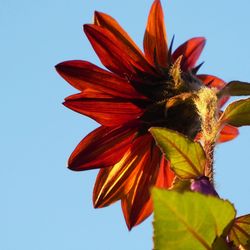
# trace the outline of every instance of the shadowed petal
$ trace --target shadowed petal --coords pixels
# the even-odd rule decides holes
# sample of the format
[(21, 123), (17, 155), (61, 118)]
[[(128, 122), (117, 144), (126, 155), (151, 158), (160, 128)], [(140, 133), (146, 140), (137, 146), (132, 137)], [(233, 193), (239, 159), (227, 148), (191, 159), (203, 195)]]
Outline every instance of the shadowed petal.
[(236, 127), (229, 125), (225, 125), (221, 131), (219, 136), (217, 140), (217, 143), (221, 143), (226, 142), (232, 140), (238, 136), (239, 135), (239, 131)]
[(93, 202), (95, 207), (103, 207), (109, 205), (114, 202), (120, 199), (129, 192), (134, 182), (136, 177), (143, 166), (141, 165), (145, 163), (147, 149), (151, 143), (151, 139), (148, 135), (144, 135), (139, 137), (133, 141), (133, 143), (124, 155), (122, 159), (118, 163), (111, 167), (101, 169), (97, 177), (93, 194)]
[(168, 53), (167, 40), (166, 29), (164, 21), (164, 16), (160, 0), (155, 0), (151, 8), (148, 19), (146, 30), (144, 36), (144, 42), (143, 42), (145, 54), (148, 59), (153, 64), (154, 64), (156, 59), (156, 63), (162, 66), (167, 66), (168, 62), (167, 63)]
[(88, 135), (80, 142), (71, 155), (69, 159), (68, 164), (69, 168), (76, 171), (81, 171), (90, 169), (107, 167), (118, 163), (130, 146), (136, 133), (137, 128), (138, 124), (134, 123), (135, 124), (127, 124), (126, 126), (115, 128), (102, 126), (96, 129)]
[(198, 59), (205, 45), (206, 40), (202, 37), (195, 37), (197, 38), (193, 38), (187, 41), (178, 47), (175, 51), (172, 56), (172, 60), (175, 61), (181, 56), (182, 56), (181, 64), (181, 68), (184, 72), (185, 71), (192, 69), (195, 66)]
[(159, 170), (160, 164), (161, 154), (158, 148), (155, 146), (153, 141), (151, 145), (151, 149), (147, 151), (143, 162), (140, 167), (140, 170), (135, 177), (130, 190), (128, 194), (122, 199), (122, 207), (125, 220), (128, 227), (130, 230), (134, 226), (140, 223), (148, 217), (152, 212), (152, 203), (150, 195), (150, 189), (156, 182)]
[[(216, 88), (218, 91), (222, 89), (226, 84), (223, 80), (218, 77), (211, 75), (201, 74), (196, 76), (208, 87), (212, 88)], [(228, 101), (229, 97), (230, 96), (223, 96), (219, 101), (219, 107), (221, 107)]]
[(98, 67), (90, 62), (78, 60), (70, 61), (63, 62), (57, 65), (56, 64), (56, 69), (59, 74), (74, 87), (81, 91), (82, 91), (88, 88), (93, 89), (115, 96), (120, 97), (131, 98), (132, 95), (134, 99), (141, 98), (145, 98), (136, 91), (130, 83), (130, 82), (112, 73)]
[(125, 41), (120, 41), (117, 37), (108, 30), (99, 26), (95, 25), (84, 25), (84, 30), (91, 44), (101, 61), (104, 66), (113, 72), (127, 79), (131, 78), (138, 73), (138, 71), (144, 72), (148, 74), (152, 74), (155, 75), (153, 68), (149, 65), (143, 57), (139, 56), (135, 52), (131, 50), (132, 49), (123, 42)]
[(90, 117), (95, 120), (99, 123), (105, 126), (117, 126), (126, 123), (131, 120), (137, 119), (143, 114), (143, 110), (136, 105), (132, 103), (129, 99), (117, 98), (100, 93), (98, 97), (94, 98), (87, 95), (83, 91), (83, 93), (73, 95), (67, 98), (63, 104), (67, 107), (77, 112)]

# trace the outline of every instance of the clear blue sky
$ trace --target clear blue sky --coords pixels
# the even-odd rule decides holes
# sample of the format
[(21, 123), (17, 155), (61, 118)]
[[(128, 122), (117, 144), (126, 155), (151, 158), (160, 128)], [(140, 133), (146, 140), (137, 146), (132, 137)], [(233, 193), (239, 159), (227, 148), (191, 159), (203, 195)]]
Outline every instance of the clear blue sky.
[[(97, 171), (75, 173), (66, 168), (67, 158), (78, 142), (89, 132), (97, 126), (95, 122), (65, 108), (61, 104), (65, 97), (76, 92), (54, 71), (54, 65), (62, 61), (74, 59), (84, 59), (101, 65), (82, 31), (82, 24), (92, 22), (94, 9), (108, 13), (117, 19), (141, 47), (143, 34), (151, 0), (129, 0), (125, 1), (109, 0), (76, 0), (72, 1), (50, 0), (1, 0), (0, 15), (0, 50), (1, 96), (0, 100), (1, 118), (1, 141), (0, 146), (1, 158), (0, 191), (1, 195), (0, 216), (0, 250), (84, 250), (144, 250), (152, 248), (152, 240), (151, 217), (141, 225), (128, 232), (118, 203), (105, 209), (96, 210), (92, 208), (92, 189)], [(170, 1), (162, 0), (169, 39), (175, 34), (175, 46), (194, 36), (205, 36), (208, 41), (201, 59), (206, 62), (200, 72), (214, 74), (228, 81), (235, 79), (250, 81), (250, 41), (249, 18), (250, 0), (233, 1), (223, 0), (198, 1), (194, 0), (185, 1), (181, 0)], [(249, 155), (250, 141), (250, 127), (240, 129), (241, 135), (235, 141), (218, 146), (216, 153), (216, 179), (217, 189), (221, 196), (229, 199), (236, 204), (239, 214), (250, 212), (250, 183), (249, 179), (250, 173)]]

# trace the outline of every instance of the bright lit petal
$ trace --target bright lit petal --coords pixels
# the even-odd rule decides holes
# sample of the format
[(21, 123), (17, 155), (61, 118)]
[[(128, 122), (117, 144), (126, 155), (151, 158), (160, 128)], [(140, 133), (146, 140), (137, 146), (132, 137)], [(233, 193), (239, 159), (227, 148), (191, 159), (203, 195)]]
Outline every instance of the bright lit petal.
[(118, 200), (124, 197), (130, 190), (135, 180), (135, 178), (141, 170), (146, 158), (147, 152), (152, 140), (148, 135), (144, 135), (139, 137), (133, 141), (133, 143), (118, 163), (111, 167), (105, 168), (100, 170), (96, 180), (93, 195), (93, 202), (95, 207), (103, 207), (109, 205)]
[(170, 169), (170, 162), (167, 160), (166, 159), (164, 155), (163, 154), (161, 161), (160, 168), (156, 182), (155, 186), (159, 188), (167, 188), (171, 187), (172, 184), (175, 176), (174, 172)]
[(140, 168), (141, 169), (135, 177), (133, 182), (130, 190), (128, 194), (122, 199), (122, 207), (124, 215), (128, 228), (130, 229), (134, 226), (140, 223), (148, 217), (152, 212), (150, 189), (156, 182), (159, 170), (160, 164), (161, 154), (158, 148), (154, 145), (153, 141), (151, 145), (151, 150), (148, 150), (146, 156), (141, 163)]
[(130, 146), (132, 142), (136, 132), (138, 124), (129, 124), (122, 127), (116, 128), (106, 127), (102, 126), (96, 129), (88, 135), (80, 142), (71, 155), (69, 159), (68, 164), (69, 168), (76, 171), (80, 171), (97, 168), (102, 168), (110, 166), (120, 161), (123, 156)]

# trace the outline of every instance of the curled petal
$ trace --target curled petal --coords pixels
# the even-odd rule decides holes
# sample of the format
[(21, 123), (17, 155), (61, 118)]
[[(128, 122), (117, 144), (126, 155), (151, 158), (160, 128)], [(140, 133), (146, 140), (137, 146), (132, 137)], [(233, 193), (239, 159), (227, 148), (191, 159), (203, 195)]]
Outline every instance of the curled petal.
[(238, 136), (239, 135), (239, 131), (236, 127), (229, 125), (225, 125), (221, 131), (220, 132), (219, 136), (217, 140), (217, 143), (221, 143), (226, 142), (232, 140)]
[(164, 20), (164, 16), (160, 0), (155, 0), (151, 8), (148, 19), (146, 30), (144, 36), (144, 42), (143, 42), (145, 54), (148, 59), (152, 64), (156, 63), (162, 66), (167, 66), (168, 62), (167, 61), (168, 55), (167, 38), (165, 25)]
[(127, 98), (131, 98), (132, 95), (136, 99), (140, 99), (145, 98), (137, 92), (134, 88), (130, 83), (130, 82), (112, 73), (98, 67), (90, 62), (78, 60), (69, 61), (63, 62), (57, 65), (56, 64), (56, 69), (59, 74), (74, 87), (79, 90), (82, 91), (86, 89), (92, 89), (100, 91), (114, 96)]
[(152, 212), (152, 202), (150, 194), (150, 189), (156, 182), (159, 170), (159, 165), (161, 157), (161, 154), (158, 148), (151, 143), (152, 149), (148, 150), (142, 163), (139, 167), (140, 167), (140, 171), (134, 177), (134, 181), (130, 183), (131, 187), (128, 193), (122, 200), (122, 207), (125, 220), (128, 227), (130, 230), (133, 226), (137, 225), (147, 218)]
[(205, 45), (206, 40), (202, 37), (195, 37), (197, 38), (193, 38), (187, 41), (178, 47), (175, 51), (172, 56), (172, 61), (174, 62), (181, 56), (182, 56), (181, 67), (182, 70), (185, 71), (192, 69), (195, 66), (198, 59)]
[(150, 146), (151, 140), (148, 135), (144, 135), (139, 137), (133, 141), (133, 143), (124, 155), (120, 161), (113, 166), (106, 168), (101, 169), (98, 174), (95, 184), (93, 195), (93, 199), (94, 207), (103, 207), (109, 205), (118, 200), (122, 198), (130, 191), (131, 187), (135, 180), (135, 178), (138, 174), (138, 171), (141, 171), (142, 167), (141, 165), (145, 163), (145, 159), (148, 148)]
[(84, 30), (91, 44), (101, 61), (104, 66), (113, 72), (125, 78), (130, 79), (139, 72), (137, 71), (144, 72), (150, 75), (150, 73), (155, 74), (153, 68), (146, 62), (145, 58), (140, 56), (136, 53), (128, 46), (122, 41), (117, 38), (113, 33), (106, 29), (102, 27), (95, 25), (84, 25)]
[(108, 167), (120, 161), (123, 156), (130, 146), (136, 133), (137, 128), (138, 124), (134, 123), (135, 124), (128, 124), (124, 126), (116, 128), (102, 126), (96, 129), (88, 135), (80, 142), (71, 155), (68, 162), (68, 165), (71, 170), (80, 171), (91, 169)]
[(94, 98), (87, 95), (83, 91), (83, 93), (73, 95), (67, 98), (64, 103), (65, 106), (75, 111), (88, 116), (95, 120), (99, 123), (105, 126), (117, 126), (128, 122), (128, 121), (137, 119), (143, 114), (143, 110), (133, 103), (128, 99), (121, 98), (117, 98), (100, 93), (97, 97)]

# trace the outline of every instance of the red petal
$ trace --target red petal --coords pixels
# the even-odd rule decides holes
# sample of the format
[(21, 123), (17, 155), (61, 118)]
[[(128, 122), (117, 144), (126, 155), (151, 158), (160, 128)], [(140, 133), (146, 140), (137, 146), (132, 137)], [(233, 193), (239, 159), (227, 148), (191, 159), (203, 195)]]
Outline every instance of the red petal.
[(78, 145), (70, 156), (68, 164), (69, 168), (76, 171), (81, 171), (90, 169), (107, 167), (113, 165), (119, 161), (123, 156), (130, 146), (132, 142), (136, 132), (138, 124), (129, 124), (125, 126), (117, 128), (106, 127), (102, 126), (98, 128), (85, 137)]
[(109, 205), (118, 200), (124, 197), (130, 190), (133, 184), (138, 173), (141, 169), (141, 165), (145, 160), (145, 155), (147, 151), (147, 147), (144, 146), (151, 143), (151, 138), (149, 138), (147, 134), (139, 137), (133, 141), (133, 144), (127, 151), (119, 162), (113, 166), (108, 168), (104, 168), (100, 170), (96, 180), (95, 186), (93, 194), (93, 202), (95, 207), (103, 207)]
[[(226, 84), (223, 80), (217, 77), (212, 75), (201, 74), (196, 76), (207, 86), (211, 88), (215, 88), (219, 90), (218, 91), (222, 89)], [(230, 96), (223, 96), (219, 101), (219, 107), (221, 107), (228, 101), (229, 97)]]
[[(141, 200), (139, 204), (135, 205), (139, 207), (140, 205), (140, 210), (137, 216), (137, 218), (131, 218), (132, 209), (129, 200), (125, 198), (121, 200), (121, 204), (124, 216), (128, 229), (130, 230), (135, 226), (140, 224), (141, 223), (148, 217), (152, 214), (153, 210), (153, 205), (152, 198), (150, 198), (147, 196), (148, 199), (142, 202)], [(144, 195), (143, 193), (142, 195)]]
[(174, 172), (170, 169), (170, 162), (167, 160), (166, 160), (164, 155), (163, 154), (161, 161), (160, 168), (157, 179), (155, 186), (159, 188), (168, 188), (172, 186), (173, 181), (175, 177), (175, 176)]
[(130, 83), (130, 82), (112, 73), (102, 69), (93, 64), (86, 61), (74, 60), (76, 61), (69, 61), (63, 62), (57, 65), (56, 64), (56, 69), (60, 75), (74, 87), (81, 91), (85, 90), (86, 88), (90, 88), (115, 96), (119, 97), (132, 98), (130, 97), (136, 98), (145, 98), (136, 91)]
[(217, 77), (212, 75), (201, 74), (196, 76), (207, 86), (213, 88), (211, 87), (216, 88), (219, 90), (223, 88), (226, 84), (223, 80)]
[[(139, 224), (149, 216), (153, 213), (153, 206), (152, 199), (147, 191), (154, 185), (160, 188), (169, 188), (172, 184), (174, 178), (174, 174), (170, 168), (170, 163), (162, 157), (162, 160), (160, 166), (159, 172), (154, 168), (155, 173), (149, 174), (153, 180), (148, 186), (146, 181), (144, 187), (142, 181), (136, 182), (137, 188), (141, 190), (132, 190), (129, 195), (122, 200), (122, 207), (124, 215), (128, 227), (130, 230), (134, 226)], [(131, 196), (132, 194), (134, 199), (133, 204), (131, 204)], [(159, 157), (156, 161), (160, 160)], [(157, 179), (154, 178), (158, 175)], [(155, 163), (154, 166), (158, 166)], [(147, 167), (149, 166), (145, 166), (145, 168)], [(145, 175), (145, 173), (142, 174)]]
[(83, 92), (83, 93), (73, 95), (67, 98), (63, 105), (75, 111), (88, 116), (95, 120), (99, 123), (105, 126), (115, 126), (120, 125), (126, 123), (131, 120), (138, 119), (142, 115), (144, 111), (127, 99), (119, 98), (115, 98), (111, 96), (103, 96), (102, 92), (98, 97), (94, 98), (90, 97)]
[(104, 28), (113, 34), (119, 41), (119, 43), (123, 45), (128, 53), (135, 61), (140, 62), (141, 66), (143, 66), (145, 72), (152, 71), (152, 67), (149, 63), (144, 56), (142, 52), (132, 39), (130, 37), (127, 33), (119, 24), (115, 19), (108, 15), (104, 13), (98, 12), (96, 10), (94, 17), (94, 24), (103, 28)]
[(168, 51), (166, 29), (164, 21), (164, 16), (160, 0), (155, 0), (151, 8), (148, 19), (146, 30), (144, 36), (144, 48), (145, 54), (148, 59), (153, 64), (154, 64), (156, 59), (157, 64), (161, 65), (162, 66), (167, 66)]
[(99, 26), (95, 25), (84, 25), (84, 30), (91, 44), (101, 61), (104, 66), (113, 72), (125, 78), (129, 79), (135, 75), (140, 71), (150, 74), (150, 73), (154, 74), (153, 68), (149, 65), (143, 57), (137, 55), (130, 47), (126, 45), (126, 42), (120, 40), (113, 34), (108, 30)]
[(134, 178), (134, 181), (129, 192), (122, 200), (122, 207), (124, 215), (128, 227), (130, 230), (133, 226), (137, 225), (147, 218), (152, 212), (152, 203), (150, 195), (150, 189), (155, 183), (158, 175), (160, 162), (161, 158), (161, 154), (158, 148), (151, 143), (151, 150), (148, 149), (144, 159), (143, 159), (141, 163), (140, 170)]
[(226, 142), (232, 140), (238, 136), (239, 135), (239, 131), (236, 127), (229, 125), (225, 125), (221, 131), (219, 136), (217, 140), (217, 143), (221, 143)]
[(84, 98), (112, 98), (114, 97), (106, 93), (101, 92), (97, 90), (91, 89), (86, 89), (82, 92), (77, 94), (74, 94), (65, 98), (65, 101), (68, 101), (75, 100), (77, 96)]
[(180, 56), (183, 56), (181, 62), (181, 69), (184, 71), (186, 71), (193, 68), (195, 65), (205, 45), (206, 40), (202, 37), (197, 37), (189, 40), (184, 43), (176, 49), (172, 56), (172, 59), (173, 61), (177, 60)]

